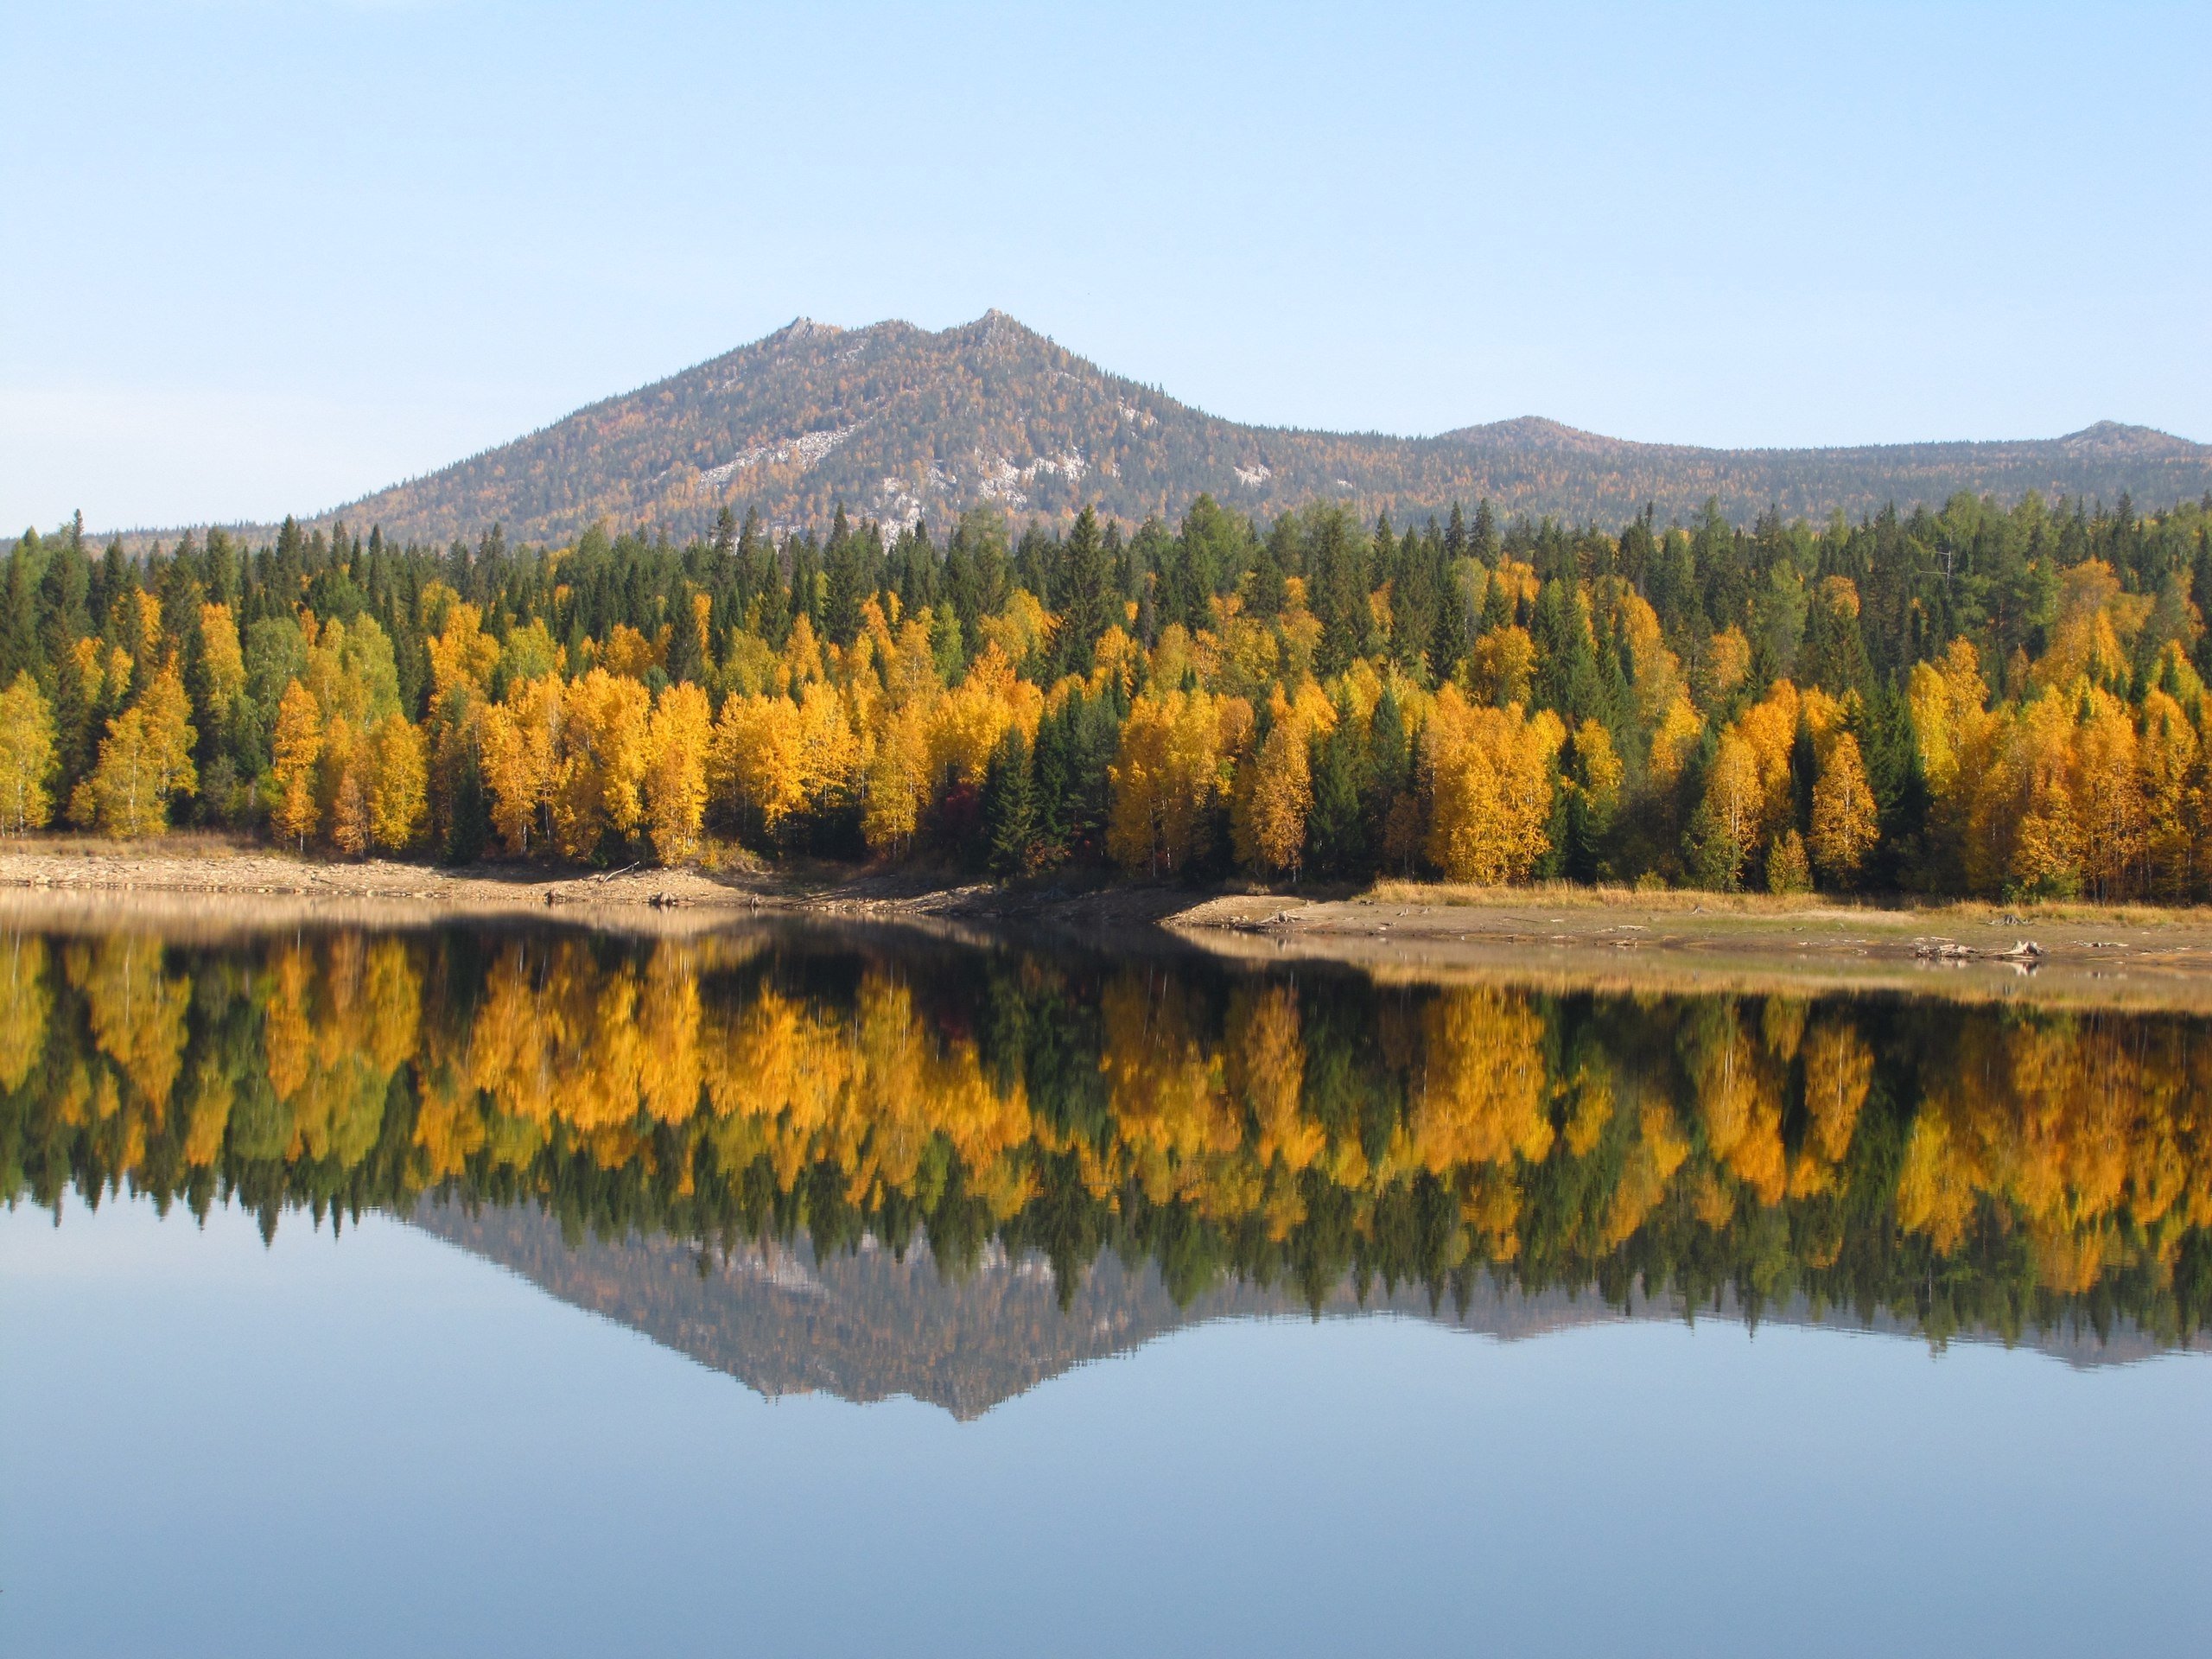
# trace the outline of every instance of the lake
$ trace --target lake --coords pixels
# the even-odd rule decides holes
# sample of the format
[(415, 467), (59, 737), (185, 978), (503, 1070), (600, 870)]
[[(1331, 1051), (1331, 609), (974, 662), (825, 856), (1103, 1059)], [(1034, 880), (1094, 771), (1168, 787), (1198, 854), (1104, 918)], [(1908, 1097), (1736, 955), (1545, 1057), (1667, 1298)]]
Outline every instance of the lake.
[(1221, 961), (1152, 938), (1100, 944), (795, 924), (656, 938), (507, 923), (386, 931), (0, 931), (0, 1651), (27, 1655), (494, 1654), (2028, 1653), (2196, 1647), (2212, 1496), (2212, 1021), (2002, 996), (1835, 995), (1495, 974), (1446, 978)]

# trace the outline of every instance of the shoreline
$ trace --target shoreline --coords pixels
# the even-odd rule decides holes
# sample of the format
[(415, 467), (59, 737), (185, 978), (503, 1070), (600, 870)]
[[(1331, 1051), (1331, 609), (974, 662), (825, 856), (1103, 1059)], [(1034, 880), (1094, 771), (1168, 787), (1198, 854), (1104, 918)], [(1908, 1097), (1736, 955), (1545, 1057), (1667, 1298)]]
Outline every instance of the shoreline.
[(1115, 882), (1077, 893), (834, 870), (791, 872), (648, 868), (594, 873), (489, 864), (457, 870), (391, 861), (327, 861), (214, 838), (173, 837), (162, 843), (37, 842), (0, 848), (0, 921), (70, 930), (133, 921), (210, 936), (318, 923), (417, 927), (447, 921), (545, 919), (667, 938), (783, 917), (922, 926), (925, 931), (1001, 937), (1015, 930), (1183, 944), (1232, 961), (1338, 964), (1386, 979), (1676, 988), (1859, 990), (2212, 1013), (2212, 910), (2059, 904), (2013, 906), (1971, 901), (1919, 905), (1545, 887), (1484, 890), (1389, 881), (1337, 899)]

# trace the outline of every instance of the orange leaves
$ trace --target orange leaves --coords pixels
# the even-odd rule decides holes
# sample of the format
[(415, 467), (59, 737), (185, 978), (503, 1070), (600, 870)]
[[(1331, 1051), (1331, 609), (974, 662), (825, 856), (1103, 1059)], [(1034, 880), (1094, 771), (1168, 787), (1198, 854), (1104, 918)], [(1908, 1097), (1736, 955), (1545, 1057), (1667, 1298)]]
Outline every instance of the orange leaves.
[(113, 1060), (130, 1084), (137, 1099), (157, 1117), (166, 1111), (181, 1068), (191, 995), (191, 979), (166, 972), (161, 943), (143, 936), (112, 934), (92, 946), (74, 946), (67, 953), (68, 978), (85, 997), (90, 1033), (98, 1048)]
[(1155, 1200), (1165, 1200), (1186, 1189), (1205, 1157), (1230, 1153), (1241, 1143), (1241, 1126), (1227, 1095), (1222, 1058), (1194, 1023), (1186, 988), (1180, 982), (1129, 974), (1115, 976), (1101, 995), (1100, 1014), (1104, 1037), (1100, 1063), (1116, 1116), (1116, 1135), (1128, 1146), (1133, 1161)]
[(1044, 693), (1033, 682), (1016, 679), (1006, 658), (995, 645), (986, 645), (959, 685), (934, 705), (929, 729), (930, 766), (932, 775), (969, 785), (981, 785), (991, 756), (1009, 729), (1020, 728), (1026, 741), (1033, 741), (1044, 709)]
[(1524, 995), (1481, 989), (1440, 991), (1423, 1008), (1422, 1030), (1427, 1063), (1424, 1090), (1413, 1109), (1409, 1126), (1413, 1155), (1421, 1167), (1440, 1173), (1465, 1165), (1505, 1164), (1516, 1158), (1536, 1163), (1548, 1155), (1554, 1133), (1547, 1109), (1550, 1086), (1541, 1047), (1541, 1023)]
[(687, 1118), (696, 1107), (697, 1093), (684, 1100), (668, 1083), (696, 1064), (690, 1034), (696, 1024), (696, 1001), (682, 996), (680, 984), (651, 988), (631, 967), (601, 970), (582, 945), (563, 941), (534, 962), (520, 944), (509, 949), (493, 966), (469, 1033), (465, 1071), (474, 1086), (488, 1094), (501, 1112), (544, 1126), (558, 1122), (588, 1134), (631, 1126), (650, 1101), (658, 1103), (656, 1114)]
[[(1710, 876), (1732, 887), (1740, 878), (1746, 861), (1765, 847), (1768, 887), (1778, 893), (1807, 889), (1814, 866), (1832, 883), (1847, 886), (1862, 868), (1878, 834), (1876, 807), (1857, 741), (1843, 726), (1844, 706), (1817, 688), (1801, 690), (1788, 680), (1777, 680), (1724, 730), (1707, 775), (1703, 802)], [(1810, 821), (1802, 836), (1797, 826), (1795, 772), (1801, 738), (1809, 741), (1812, 764)]]
[(1968, 798), (1967, 868), (1970, 880), (1981, 891), (2070, 896), (2088, 886), (2105, 897), (2119, 896), (2139, 855), (2145, 830), (2133, 723), (2123, 706), (2083, 682), (2074, 697), (2050, 690), (1993, 721), (1978, 766), (1965, 775), (1963, 791)]
[(2148, 829), (2139, 760), (2137, 730), (2130, 710), (2116, 698), (2101, 691), (2091, 691), (2081, 700), (2074, 741), (2072, 791), (2083, 840), (2083, 883), (2093, 897), (2110, 900), (2131, 892), (2140, 864)]
[(1109, 768), (1110, 806), (1107, 841), (1109, 853), (1127, 869), (1170, 874), (1205, 846), (1210, 816), (1228, 791), (1236, 748), (1252, 723), (1249, 705), (1238, 699), (1180, 690), (1136, 698), (1122, 731), (1116, 761)]
[[(550, 817), (552, 840), (564, 856), (590, 857), (606, 836), (630, 837), (645, 821), (646, 778), (654, 757), (649, 734), (651, 696), (639, 682), (597, 669), (564, 685), (555, 674), (511, 686), (506, 701), (483, 711), (479, 742), (493, 823), (510, 852), (527, 854)], [(677, 845), (696, 835), (697, 819), (678, 803), (688, 780), (702, 804), (705, 711), (703, 694), (687, 685), (682, 702), (692, 725), (663, 721), (664, 736), (685, 730), (693, 758), (673, 754), (660, 775), (668, 815), (663, 827)]]
[(1678, 693), (1666, 709), (1653, 733), (1648, 762), (1648, 772), (1655, 787), (1663, 792), (1675, 787), (1705, 728), (1702, 720), (1687, 696)]
[(1705, 690), (1704, 700), (1708, 709), (1718, 708), (1733, 696), (1747, 679), (1751, 664), (1751, 652), (1749, 642), (1740, 629), (1731, 625), (1712, 635), (1700, 668), (1700, 678)]
[(1856, 738), (1847, 732), (1837, 732), (1823, 746), (1813, 795), (1809, 847), (1813, 861), (1830, 883), (1847, 887), (1856, 880), (1878, 836), (1878, 812)]
[(422, 730), (395, 712), (378, 725), (371, 739), (372, 779), (368, 802), (370, 833), (376, 847), (396, 854), (411, 849), (421, 836), (428, 811), (428, 748)]
[(929, 718), (924, 708), (910, 707), (892, 712), (879, 728), (866, 772), (866, 798), (862, 810), (862, 831), (870, 849), (893, 853), (901, 850), (915, 832), (931, 785)]
[(54, 724), (50, 707), (27, 670), (3, 692), (0, 692), (0, 833), (22, 834), (46, 826), (53, 812), (49, 787), (57, 766)]
[(1704, 805), (1724, 853), (1716, 870), (1723, 876), (1723, 885), (1733, 886), (1758, 839), (1765, 809), (1766, 791), (1756, 748), (1740, 734), (1732, 729), (1722, 736), (1707, 775)]
[(485, 784), (490, 794), (493, 822), (510, 853), (527, 855), (534, 836), (542, 837), (546, 810), (550, 804), (565, 713), (563, 689), (558, 676), (549, 674), (539, 679), (510, 684), (505, 702), (485, 709), (478, 735)]
[(1285, 699), (1278, 690), (1270, 709), (1271, 724), (1267, 735), (1238, 767), (1231, 814), (1232, 841), (1236, 861), (1246, 868), (1269, 874), (1287, 873), (1294, 879), (1300, 866), (1313, 795), (1310, 768), (1311, 745), (1317, 733), (1325, 734), (1336, 724), (1335, 709), (1309, 680), (1294, 702)]
[(647, 763), (646, 732), (650, 698), (642, 683), (595, 669), (566, 688), (559, 754), (551, 786), (551, 806), (556, 842), (564, 855), (576, 860), (591, 856), (605, 836), (626, 837), (639, 827), (643, 815), (643, 787)]
[(2150, 615), (2154, 602), (2151, 595), (2125, 594), (2112, 567), (2099, 559), (2071, 567), (2063, 576), (2056, 620), (2049, 650), (2035, 665), (2032, 679), (2038, 686), (2066, 688), (2082, 677), (2100, 686), (2124, 690), (2133, 670), (2127, 648)]
[(1427, 855), (1452, 880), (1487, 885), (1523, 879), (1550, 846), (1548, 827), (1556, 783), (1556, 760), (1566, 734), (1556, 716), (1545, 710), (1529, 720), (1517, 705), (1502, 709), (1469, 705), (1454, 686), (1440, 691), (1424, 736), (1424, 762), (1433, 798)]
[(661, 695), (652, 712), (645, 735), (645, 768), (643, 786), (646, 823), (656, 856), (664, 865), (679, 862), (696, 853), (708, 796), (707, 760), (711, 734), (709, 711), (704, 692), (689, 682), (668, 687)]
[(45, 1046), (53, 995), (48, 982), (48, 949), (42, 938), (16, 935), (0, 942), (0, 1089), (11, 1093), (22, 1087)]
[(1477, 640), (1470, 659), (1470, 683), (1477, 700), (1499, 708), (1527, 702), (1538, 658), (1534, 640), (1525, 629), (1508, 624), (1487, 632)]
[(75, 823), (120, 838), (160, 834), (167, 829), (169, 804), (175, 794), (197, 788), (197, 773), (191, 757), (197, 734), (189, 721), (190, 708), (179, 673), (173, 664), (161, 669), (131, 707), (109, 722), (94, 771), (73, 793), (69, 812)]
[(245, 674), (240, 637), (230, 607), (220, 604), (202, 604), (200, 616), (207, 713), (219, 721), (226, 719), (245, 688)]
[[(481, 611), (475, 606), (453, 600), (449, 588), (442, 592), (446, 608), (442, 629), (426, 641), (433, 683), (432, 714), (457, 719), (467, 704), (482, 698), (484, 683), (500, 656), (499, 644), (481, 630)], [(423, 600), (427, 612), (435, 597), (431, 590), (426, 590)]]
[(1576, 772), (1583, 791), (1599, 811), (1610, 811), (1619, 798), (1625, 776), (1624, 766), (1615, 751), (1608, 728), (1594, 719), (1586, 719), (1575, 730), (1572, 741)]
[(798, 705), (782, 696), (734, 696), (726, 701), (714, 730), (709, 764), (709, 790), (715, 796), (728, 800), (766, 836), (776, 837), (786, 820), (805, 804), (807, 795), (800, 714)]
[(650, 669), (662, 664), (665, 654), (660, 645), (627, 624), (615, 624), (599, 655), (599, 664), (608, 675), (640, 681)]
[(2139, 751), (2140, 785), (2147, 824), (2145, 887), (2152, 897), (2169, 902), (2188, 899), (2196, 886), (2208, 849), (2202, 843), (2207, 828), (2204, 811), (2212, 803), (2202, 800), (2198, 785), (2202, 744), (2180, 704), (2162, 690), (2152, 689), (2145, 696), (2142, 713), (2143, 728)]

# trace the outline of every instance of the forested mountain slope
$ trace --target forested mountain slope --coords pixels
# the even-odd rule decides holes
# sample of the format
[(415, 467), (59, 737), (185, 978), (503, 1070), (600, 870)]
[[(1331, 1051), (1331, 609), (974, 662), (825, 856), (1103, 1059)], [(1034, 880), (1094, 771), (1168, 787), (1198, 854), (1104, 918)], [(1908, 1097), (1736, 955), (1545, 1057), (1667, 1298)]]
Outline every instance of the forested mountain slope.
[(994, 502), (1015, 516), (1065, 519), (1087, 500), (1128, 523), (1173, 513), (1201, 491), (1263, 518), (1321, 498), (1414, 518), (1488, 498), (1498, 511), (1618, 524), (1653, 503), (1661, 519), (1689, 517), (1710, 497), (1739, 523), (1777, 505), (1786, 518), (1873, 513), (1890, 502), (1939, 504), (1961, 490), (2014, 500), (2029, 491), (2164, 506), (2212, 491), (2212, 447), (2110, 422), (2055, 440), (1810, 449), (1724, 450), (1628, 442), (1529, 417), (1416, 439), (1249, 426), (1214, 417), (1088, 362), (995, 311), (973, 323), (933, 334), (893, 321), (849, 332), (805, 320), (666, 380), (582, 410), (536, 434), (348, 505), (331, 516), (402, 542), (474, 538), (497, 522), (511, 539), (563, 543), (603, 517), (617, 527), (665, 528), (676, 539), (709, 528), (721, 508), (754, 508), (778, 528), (826, 525), (836, 504), (888, 524), (946, 523), (965, 506)]

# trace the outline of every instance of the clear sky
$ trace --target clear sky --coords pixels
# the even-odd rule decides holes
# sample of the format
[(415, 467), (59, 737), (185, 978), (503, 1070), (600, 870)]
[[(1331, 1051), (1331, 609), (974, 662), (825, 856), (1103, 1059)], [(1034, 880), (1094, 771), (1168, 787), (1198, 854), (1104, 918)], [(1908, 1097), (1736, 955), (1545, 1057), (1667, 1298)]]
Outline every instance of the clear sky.
[(1970, 5), (960, 6), (504, 3), (498, 0), (10, 1), (0, 41), (7, 89), (0, 172), (0, 524), (153, 525), (315, 510), (442, 464), (756, 337), (801, 314), (850, 326), (895, 316), (938, 328), (999, 307), (1104, 365), (1236, 419), (1419, 433), (1533, 412), (1624, 436), (1739, 446), (2056, 435), (2107, 417), (2212, 438), (2212, 7)]

